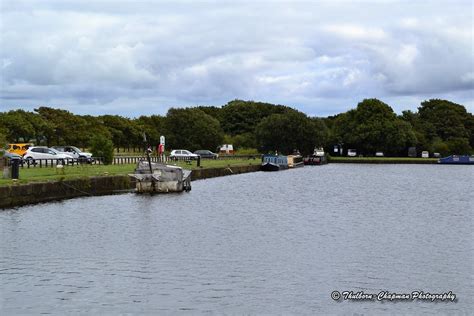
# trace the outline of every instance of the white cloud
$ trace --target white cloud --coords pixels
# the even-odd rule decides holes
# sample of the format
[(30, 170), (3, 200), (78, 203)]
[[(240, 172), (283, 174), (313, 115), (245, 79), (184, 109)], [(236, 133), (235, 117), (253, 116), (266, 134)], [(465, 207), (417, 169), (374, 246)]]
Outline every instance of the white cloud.
[(383, 40), (387, 38), (387, 34), (385, 33), (383, 29), (377, 28), (371, 28), (363, 27), (358, 25), (342, 24), (337, 25), (332, 25), (324, 26), (323, 30), (333, 34), (337, 36), (340, 36), (344, 38), (355, 40)]

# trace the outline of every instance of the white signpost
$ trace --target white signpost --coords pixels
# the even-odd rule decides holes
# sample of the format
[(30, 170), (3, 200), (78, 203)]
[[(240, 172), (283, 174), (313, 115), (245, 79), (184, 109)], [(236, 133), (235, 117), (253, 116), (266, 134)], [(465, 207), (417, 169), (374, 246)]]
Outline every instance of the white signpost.
[(160, 156), (162, 161), (163, 161), (165, 157), (164, 158), (165, 146), (165, 138), (162, 134), (162, 136), (160, 136), (160, 140), (159, 153)]

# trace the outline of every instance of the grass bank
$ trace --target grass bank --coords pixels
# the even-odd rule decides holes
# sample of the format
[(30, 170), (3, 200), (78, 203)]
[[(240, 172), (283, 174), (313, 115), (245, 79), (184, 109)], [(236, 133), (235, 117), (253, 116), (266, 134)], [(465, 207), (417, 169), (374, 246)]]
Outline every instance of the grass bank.
[[(35, 167), (25, 168), (20, 168), (20, 178), (16, 183), (24, 183), (44, 181), (66, 180), (84, 177), (88, 177), (108, 175), (125, 175), (133, 172), (136, 164), (123, 164), (121, 165), (92, 165), (66, 166), (63, 170), (59, 170), (53, 167), (43, 168)], [(225, 160), (201, 160), (201, 167), (197, 166), (196, 161), (190, 162), (192, 163), (180, 162), (175, 164), (186, 169), (199, 169), (241, 166), (260, 164), (260, 160), (227, 159)], [(10, 179), (0, 179), (0, 186), (9, 185), (13, 184), (14, 181)]]
[(399, 157), (336, 157), (330, 156), (328, 161), (332, 163), (361, 163), (384, 164), (436, 164), (439, 160), (436, 158), (421, 158)]

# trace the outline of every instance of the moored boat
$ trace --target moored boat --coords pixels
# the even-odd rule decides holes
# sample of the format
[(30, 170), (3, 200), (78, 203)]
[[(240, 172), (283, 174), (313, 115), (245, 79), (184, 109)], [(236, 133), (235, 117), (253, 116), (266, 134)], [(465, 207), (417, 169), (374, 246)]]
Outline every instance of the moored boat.
[(183, 169), (180, 167), (158, 163), (154, 163), (145, 161), (139, 161), (134, 173), (128, 175), (136, 180), (136, 193), (161, 193), (189, 191), (191, 190), (191, 171)]
[(288, 162), (288, 166), (289, 168), (304, 167), (303, 158), (301, 155), (297, 154), (298, 155), (288, 155), (287, 158)]
[(326, 156), (322, 156), (310, 155), (308, 156), (303, 159), (304, 165), (322, 165), (327, 163), (327, 161)]
[(438, 163), (440, 164), (474, 164), (474, 156), (462, 155), (452, 155), (450, 156), (438, 159)]
[(288, 160), (287, 156), (275, 155), (265, 155), (262, 157), (262, 161), (261, 170), (264, 171), (277, 171), (285, 169), (288, 169)]
[(313, 154), (308, 156), (304, 158), (303, 163), (304, 161), (304, 165), (318, 165), (327, 164), (327, 158), (323, 149), (321, 148), (315, 148)]

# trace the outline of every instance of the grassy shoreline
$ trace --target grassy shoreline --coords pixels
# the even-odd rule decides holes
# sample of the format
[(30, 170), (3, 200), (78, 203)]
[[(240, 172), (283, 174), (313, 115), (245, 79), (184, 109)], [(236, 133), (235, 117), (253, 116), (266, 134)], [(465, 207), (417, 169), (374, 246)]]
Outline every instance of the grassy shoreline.
[[(20, 168), (20, 179), (16, 181), (9, 179), (0, 179), (0, 186), (19, 184), (24, 184), (32, 182), (51, 181), (57, 181), (88, 177), (110, 175), (126, 175), (134, 171), (136, 164), (99, 165), (84, 165), (66, 166), (63, 170), (52, 167), (43, 168), (35, 167), (25, 168)], [(179, 166), (183, 168), (192, 170), (197, 169), (219, 168), (228, 167), (243, 166), (260, 164), (260, 160), (256, 159), (247, 160), (239, 159), (231, 159), (227, 160), (201, 160), (201, 167), (198, 167), (196, 161), (189, 163), (184, 162), (170, 163), (170, 164)]]
[[(110, 175), (126, 175), (133, 172), (136, 164), (101, 165), (92, 165), (66, 166), (63, 171), (53, 167), (43, 168), (35, 167), (27, 168), (25, 167), (20, 169), (20, 179), (16, 181), (9, 179), (0, 179), (0, 186), (5, 186), (17, 184), (24, 184), (32, 182), (51, 181), (58, 181), (88, 177)], [(329, 157), (329, 163), (360, 163), (383, 164), (434, 164), (439, 160), (435, 158), (410, 158), (388, 157)], [(240, 166), (255, 165), (260, 164), (260, 159), (227, 159), (223, 160), (202, 160), (199, 168), (196, 161), (189, 163), (181, 161), (172, 164), (179, 166), (185, 169), (195, 170), (196, 169), (219, 168)]]

